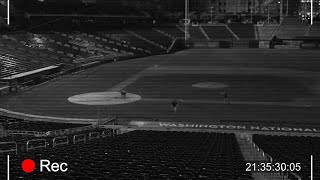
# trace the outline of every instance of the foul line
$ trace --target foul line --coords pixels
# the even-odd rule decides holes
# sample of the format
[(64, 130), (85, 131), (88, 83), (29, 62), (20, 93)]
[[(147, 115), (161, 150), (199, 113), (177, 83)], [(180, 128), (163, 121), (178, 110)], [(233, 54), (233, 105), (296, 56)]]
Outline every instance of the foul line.
[(7, 180), (10, 180), (10, 157), (11, 156), (7, 155)]
[(310, 161), (311, 165), (311, 175), (310, 179), (313, 180), (313, 155), (311, 155), (311, 161), (310, 159), (311, 163)]

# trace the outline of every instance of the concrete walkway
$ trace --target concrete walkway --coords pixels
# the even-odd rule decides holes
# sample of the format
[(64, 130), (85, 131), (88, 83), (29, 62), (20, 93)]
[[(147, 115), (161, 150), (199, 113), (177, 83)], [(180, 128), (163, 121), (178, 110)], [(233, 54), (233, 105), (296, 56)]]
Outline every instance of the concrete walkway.
[[(250, 143), (244, 139), (241, 138), (241, 135), (238, 134), (237, 136), (237, 140), (243, 155), (246, 162), (263, 162), (267, 160), (265, 159), (267, 158), (263, 157), (262, 153), (258, 151), (253, 147), (252, 147)], [(272, 173), (266, 172), (267, 173), (257, 172), (252, 172), (252, 176), (253, 176), (255, 180), (285, 180), (280, 175), (276, 173)]]

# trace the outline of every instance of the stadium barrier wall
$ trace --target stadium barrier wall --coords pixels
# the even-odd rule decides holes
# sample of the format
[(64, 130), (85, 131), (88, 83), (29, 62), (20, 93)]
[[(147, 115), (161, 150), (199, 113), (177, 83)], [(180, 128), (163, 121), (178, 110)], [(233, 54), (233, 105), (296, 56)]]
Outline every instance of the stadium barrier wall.
[(0, 88), (0, 96), (2, 96), (6, 95), (10, 93), (10, 87), (8, 86), (6, 87)]
[(259, 48), (265, 49), (269, 49), (270, 47), (270, 41), (262, 40), (260, 40), (259, 43)]
[(222, 40), (220, 41), (212, 41), (196, 42), (192, 42), (191, 45), (194, 48), (236, 48), (234, 49), (240, 48), (238, 49), (247, 48), (259, 48), (259, 40), (252, 40), (234, 41)]
[(41, 137), (46, 136), (46, 133), (45, 132), (33, 131), (29, 131), (13, 130), (6, 130), (6, 133), (9, 135), (31, 135), (37, 137)]
[(190, 46), (194, 48), (230, 48), (239, 49), (243, 48), (244, 49), (248, 48), (275, 49), (320, 49), (320, 43), (316, 42), (305, 42), (300, 40), (296, 40), (292, 39), (294, 40), (270, 40), (272, 41), (266, 40), (253, 40), (233, 41), (223, 40), (219, 41), (203, 42), (192, 42), (191, 41)]
[(72, 118), (67, 118), (55, 117), (45, 116), (35, 115), (23, 113), (15, 112), (8, 110), (0, 108), (0, 115), (14, 118), (32, 121), (42, 121), (49, 122), (68, 123), (87, 124), (98, 124), (98, 121), (105, 121), (109, 120), (109, 118), (101, 119), (100, 120), (94, 119), (90, 119)]
[(318, 43), (301, 43), (300, 46), (301, 49), (320, 49), (320, 44)]
[(275, 36), (274, 36), (270, 42), (270, 48), (281, 49), (320, 49), (320, 39), (319, 37), (305, 36), (300, 36), (294, 37), (290, 39), (282, 39)]
[(57, 130), (49, 131), (45, 134), (48, 136), (57, 136), (73, 134), (85, 131), (94, 129), (99, 127), (99, 125), (90, 125), (86, 126), (74, 128), (72, 128)]
[(185, 45), (184, 39), (175, 39), (172, 45), (168, 51), (166, 52), (169, 53), (174, 53), (174, 52), (182, 50), (186, 48)]

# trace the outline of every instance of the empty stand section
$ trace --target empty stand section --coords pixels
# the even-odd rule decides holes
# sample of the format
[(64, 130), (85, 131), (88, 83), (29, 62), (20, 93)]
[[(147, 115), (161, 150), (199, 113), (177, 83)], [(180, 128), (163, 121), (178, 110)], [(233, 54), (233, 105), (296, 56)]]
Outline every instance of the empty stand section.
[(155, 45), (150, 43), (145, 40), (134, 35), (125, 30), (120, 29), (117, 29), (113, 30), (108, 30), (105, 32), (104, 33), (105, 36), (108, 36), (113, 39), (119, 41), (126, 43), (131, 45), (131, 49), (135, 49), (139, 48), (146, 52), (150, 55), (151, 54), (158, 54), (163, 53), (163, 49), (158, 46)]
[(34, 131), (45, 132), (55, 130), (73, 128), (79, 127), (86, 126), (82, 124), (64, 123), (47, 122), (41, 121), (31, 121), (14, 118), (4, 116), (0, 116), (0, 122), (5, 130), (9, 130), (28, 131)]
[(225, 26), (202, 26), (203, 29), (206, 33), (209, 36), (210, 40), (235, 40), (235, 38), (229, 31)]
[(161, 48), (165, 50), (172, 44), (173, 39), (170, 37), (169, 37), (166, 35), (156, 31), (157, 30), (146, 28), (130, 28), (129, 30), (135, 33), (138, 37), (142, 37), (142, 39), (144, 39), (151, 44), (152, 44)]
[(301, 163), (301, 167), (302, 167), (301, 171), (294, 172), (298, 175), (303, 179), (310, 179), (310, 168), (311, 164), (310, 159), (311, 159), (311, 155), (315, 155), (313, 167), (314, 171), (314, 179), (320, 179), (320, 160), (319, 156), (320, 142), (320, 137), (302, 136), (287, 136), (273, 135), (275, 136), (269, 135), (253, 135), (253, 139), (254, 143), (266, 153), (271, 156), (274, 160), (280, 163)]
[(275, 32), (279, 25), (277, 24), (265, 24), (262, 26), (257, 26), (258, 30), (259, 38), (261, 40), (271, 40)]
[[(37, 160), (43, 157), (48, 157), (61, 162), (68, 162), (68, 166), (69, 170), (65, 173), (55, 173), (55, 178), (58, 177), (66, 179), (222, 179), (253, 179), (250, 173), (245, 171), (246, 165), (235, 136), (234, 134), (197, 132), (139, 131), (137, 130), (112, 137), (100, 138), (82, 143), (76, 143), (71, 145), (35, 150), (16, 155), (12, 155), (12, 166), (19, 165), (23, 157), (29, 157)], [(12, 169), (12, 174), (16, 177), (22, 178), (26, 176), (21, 171), (20, 167)], [(51, 175), (50, 173), (40, 173), (36, 171), (29, 176), (40, 176), (45, 179)], [(0, 173), (5, 167), (0, 163)], [(0, 177), (5, 177), (1, 172)], [(0, 158), (1, 162), (6, 158)]]
[(165, 53), (173, 43), (174, 38), (151, 28), (142, 28), (140, 29), (134, 29), (134, 34), (121, 29), (112, 29), (87, 33), (78, 31), (72, 32), (58, 32), (54, 31), (46, 32), (22, 32), (5, 34), (0, 37), (0, 57), (2, 64), (0, 78), (3, 78), (18, 74), (27, 72), (55, 65), (63, 65), (64, 70), (74, 69), (85, 64), (105, 62), (112, 62), (116, 60), (120, 60)]
[(315, 36), (320, 37), (320, 22), (316, 22), (318, 23), (314, 23), (310, 28), (309, 32), (309, 36)]
[(255, 39), (255, 37), (254, 26), (251, 24), (232, 23), (227, 26), (241, 39)]
[[(1, 78), (9, 76), (42, 68), (62, 63), (68, 65), (72, 64), (69, 59), (64, 56), (56, 55), (58, 54), (45, 50), (41, 47), (35, 47), (33, 42), (27, 43), (27, 41), (19, 41), (20, 35), (11, 35), (9, 36), (5, 35), (0, 38), (0, 58), (2, 63), (1, 74)], [(29, 38), (27, 34), (23, 34), (24, 38)]]
[(275, 34), (278, 38), (283, 39), (291, 39), (297, 36), (304, 36), (306, 33), (308, 29), (308, 25), (300, 23), (299, 18), (295, 17), (285, 17), (284, 19), (278, 28), (276, 29)]
[(190, 38), (194, 41), (207, 41), (206, 37), (205, 36), (202, 32), (201, 29), (197, 26), (190, 26), (189, 29)]
[(185, 34), (184, 31), (182, 31), (178, 28), (175, 26), (168, 26), (166, 27), (156, 27), (156, 29), (161, 31), (166, 34), (172, 37), (173, 38), (184, 38)]

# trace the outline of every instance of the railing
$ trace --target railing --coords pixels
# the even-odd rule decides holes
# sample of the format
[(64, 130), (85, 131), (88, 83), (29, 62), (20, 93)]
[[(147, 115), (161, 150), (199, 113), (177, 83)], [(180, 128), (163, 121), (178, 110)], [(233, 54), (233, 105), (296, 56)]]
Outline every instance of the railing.
[(297, 173), (290, 172), (290, 174), (294, 176), (296, 179), (297, 180), (301, 180), (301, 177), (296, 174)]
[(153, 118), (152, 121), (155, 122), (159, 121), (159, 118)]
[(0, 131), (0, 138), (8, 136), (8, 134), (6, 130), (2, 129)]
[[(273, 163), (271, 162), (277, 162), (274, 158), (266, 153), (257, 145), (249, 138), (246, 135), (246, 141), (250, 141), (248, 142), (259, 152), (261, 152), (262, 156), (266, 158), (266, 161)], [(295, 177), (296, 179), (297, 180), (301, 180), (301, 177), (295, 173), (293, 172), (288, 171), (284, 172), (278, 171), (280, 172), (273, 172), (272, 175), (273, 176), (277, 174), (283, 179), (288, 179), (288, 176), (289, 174)]]
[(90, 126), (86, 126), (74, 128), (65, 129), (59, 130), (49, 131), (45, 134), (48, 136), (55, 136), (68, 135), (73, 134), (78, 132), (82, 132), (88, 130), (94, 129), (95, 128), (99, 126), (96, 125), (88, 125)]
[[(69, 140), (67, 136), (62, 136), (64, 137), (57, 137), (53, 139), (53, 145), (52, 146), (54, 147), (60, 145), (68, 145), (69, 144)], [(63, 139), (67, 140), (65, 142), (57, 143), (57, 140), (65, 140)]]
[(126, 123), (128, 123), (132, 121), (153, 121), (157, 119), (160, 120), (156, 117), (157, 118), (153, 117), (140, 117), (136, 116), (138, 117), (132, 116), (117, 116), (118, 121), (123, 121), (124, 119)]
[(173, 39), (172, 43), (168, 49), (167, 52), (168, 54), (170, 52), (172, 48), (175, 44), (177, 40), (177, 38), (176, 38), (174, 39)]
[(101, 137), (104, 137), (102, 138), (107, 137), (112, 137), (113, 133), (113, 129), (112, 132), (110, 128), (109, 130), (103, 131), (101, 135)]
[(42, 137), (46, 136), (46, 133), (44, 132), (32, 131), (28, 131), (12, 130), (7, 130), (6, 133), (12, 135), (32, 135), (36, 137)]
[(99, 123), (97, 124), (102, 125), (106, 125), (110, 123), (113, 125), (117, 125), (118, 121), (118, 116), (114, 116), (113, 118), (104, 120), (105, 121), (99, 121)]
[(18, 147), (17, 142), (13, 141), (9, 142), (0, 142), (0, 145), (10, 144), (14, 144), (15, 145), (15, 149), (1, 150), (0, 148), (0, 153), (12, 152), (16, 152), (14, 153), (18, 154)]
[[(47, 146), (47, 141), (44, 139), (31, 139), (33, 140), (28, 140), (26, 144), (26, 150), (27, 152), (30, 148), (31, 149), (46, 148)], [(32, 142), (44, 142), (44, 145), (34, 146), (30, 145), (32, 146), (29, 148), (29, 144)]]
[(99, 132), (90, 132), (89, 135), (89, 141), (91, 141), (93, 139), (99, 139), (100, 137), (100, 136)]
[[(84, 134), (80, 134), (78, 135), (74, 135), (73, 138), (73, 144), (76, 144), (76, 142), (82, 142), (86, 143), (86, 135)], [(78, 138), (79, 137), (81, 138)]]

